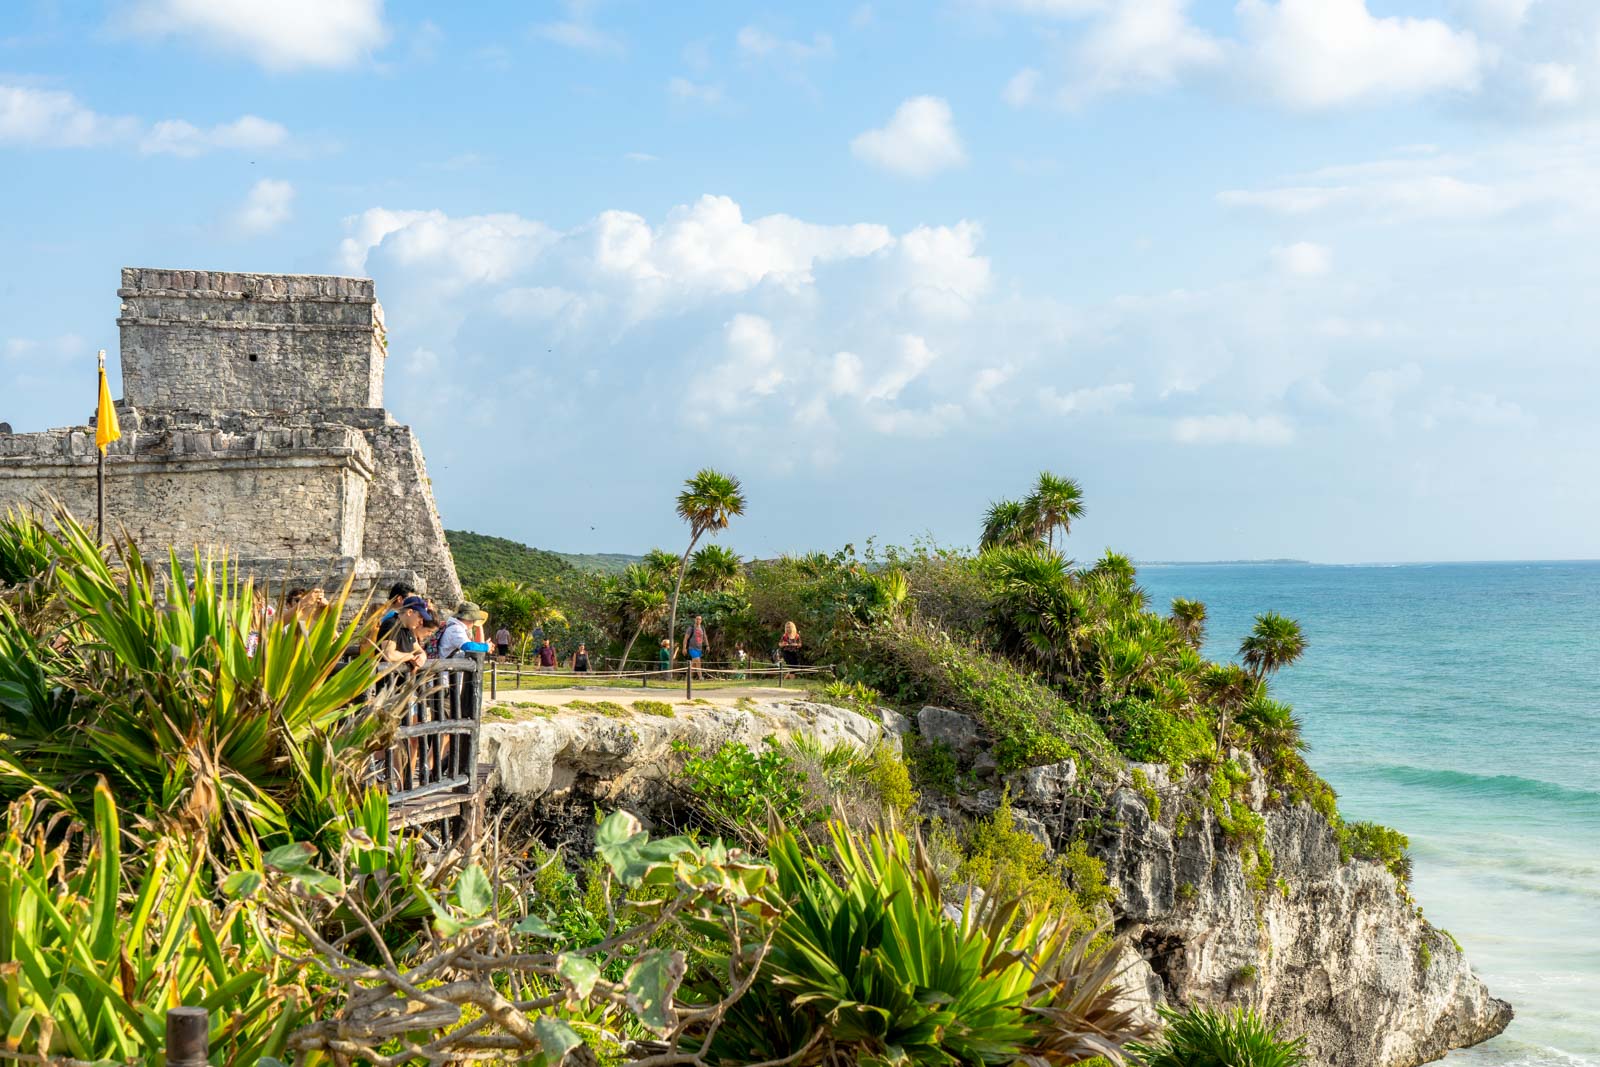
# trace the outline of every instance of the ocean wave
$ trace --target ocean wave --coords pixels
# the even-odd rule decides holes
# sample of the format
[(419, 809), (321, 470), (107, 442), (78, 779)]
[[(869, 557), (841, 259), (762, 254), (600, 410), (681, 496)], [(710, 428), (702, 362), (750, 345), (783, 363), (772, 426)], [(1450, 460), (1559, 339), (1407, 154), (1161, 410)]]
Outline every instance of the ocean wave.
[(1561, 807), (1568, 811), (1600, 815), (1600, 792), (1569, 787), (1541, 780), (1512, 775), (1483, 775), (1452, 769), (1434, 769), (1405, 765), (1370, 765), (1366, 767), (1351, 767), (1350, 772), (1402, 785), (1433, 789), (1461, 795), (1527, 799)]

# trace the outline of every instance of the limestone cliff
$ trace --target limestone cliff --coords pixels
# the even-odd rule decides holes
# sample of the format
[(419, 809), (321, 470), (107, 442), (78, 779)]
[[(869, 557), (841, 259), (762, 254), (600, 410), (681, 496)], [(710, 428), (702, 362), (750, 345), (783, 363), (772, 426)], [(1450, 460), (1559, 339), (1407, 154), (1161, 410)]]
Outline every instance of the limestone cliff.
[[(1510, 1020), (1510, 1005), (1492, 998), (1449, 936), (1429, 926), (1394, 878), (1379, 864), (1342, 859), (1332, 827), (1309, 806), (1276, 803), (1252, 787), (1242, 802), (1262, 816), (1273, 868), (1269, 878), (1251, 866), (1202, 797), (1205, 784), (1190, 775), (1172, 781), (1163, 766), (1118, 770), (1092, 780), (1071, 762), (1034, 768), (1002, 781), (983, 771), (982, 739), (969, 719), (944, 709), (925, 709), (918, 728), (978, 753), (975, 785), (952, 799), (928, 798), (929, 808), (943, 815), (991, 814), (1008, 792), (1019, 826), (1058, 847), (1080, 834), (1106, 862), (1109, 881), (1118, 888), (1117, 929), (1127, 943), (1124, 981), (1130, 1000), (1152, 1012), (1154, 1003), (1250, 1005), (1288, 1033), (1305, 1033), (1313, 1062), (1334, 1067), (1410, 1067), (1496, 1035)], [(911, 723), (887, 710), (879, 722), (840, 707), (768, 696), (736, 707), (679, 704), (672, 719), (639, 714), (625, 719), (569, 708), (543, 709), (521, 721), (488, 720), (483, 739), (501, 796), (532, 804), (552, 833), (580, 832), (595, 806), (625, 805), (647, 818), (670, 806), (675, 741), (707, 749), (730, 739), (753, 745), (768, 736), (814, 735), (824, 742), (868, 746), (881, 740), (897, 746)]]

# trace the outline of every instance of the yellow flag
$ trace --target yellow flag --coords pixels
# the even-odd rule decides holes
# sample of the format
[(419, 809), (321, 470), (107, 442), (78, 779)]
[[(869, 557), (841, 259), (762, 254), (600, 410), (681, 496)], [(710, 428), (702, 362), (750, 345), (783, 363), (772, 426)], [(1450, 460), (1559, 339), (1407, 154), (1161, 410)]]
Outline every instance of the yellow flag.
[(96, 445), (103, 455), (110, 443), (119, 439), (121, 435), (117, 415), (111, 399), (104, 366), (104, 353), (102, 350), (99, 372), (99, 392), (96, 422)]

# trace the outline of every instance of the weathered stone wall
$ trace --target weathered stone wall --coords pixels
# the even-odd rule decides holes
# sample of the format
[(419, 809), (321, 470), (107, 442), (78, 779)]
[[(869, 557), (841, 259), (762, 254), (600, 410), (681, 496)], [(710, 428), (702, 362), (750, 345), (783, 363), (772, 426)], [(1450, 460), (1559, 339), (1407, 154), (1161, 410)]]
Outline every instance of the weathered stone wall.
[[(128, 268), (122, 271), (121, 354), (125, 397), (118, 406), (123, 435), (107, 456), (107, 531), (125, 531), (149, 554), (225, 548), (246, 572), (278, 584), (336, 583), (352, 575), (361, 594), (403, 579), (426, 590), (436, 601), (453, 606), (462, 594), (416, 437), (381, 408), (387, 339), (371, 279)], [(95, 508), (95, 452), (92, 430), (72, 428), (33, 434), (0, 434), (0, 508), (18, 504), (40, 507), (50, 496), (64, 502), (83, 521), (92, 522)]]
[[(363, 554), (362, 534), (373, 458), (362, 433), (347, 426), (262, 427), (252, 432), (175, 428), (132, 430), (108, 449), (106, 485), (107, 528), (123, 531), (147, 550), (225, 548), (240, 558), (358, 557)], [(42, 507), (51, 496), (67, 505), (81, 521), (91, 522), (95, 513), (96, 467), (92, 434), (81, 430), (57, 430), (39, 434), (0, 435), (0, 500)]]
[(375, 471), (367, 497), (365, 527), (366, 554), (381, 559), (408, 559), (412, 567), (423, 576), (429, 594), (439, 605), (453, 608), (463, 595), (431, 489), (420, 443), (408, 427), (390, 421), (366, 432), (372, 450)]
[(281, 412), (346, 407), (381, 407), (385, 338), (382, 313), (370, 279), (126, 268), (122, 272), (120, 331), (124, 400), (135, 407), (160, 410)]

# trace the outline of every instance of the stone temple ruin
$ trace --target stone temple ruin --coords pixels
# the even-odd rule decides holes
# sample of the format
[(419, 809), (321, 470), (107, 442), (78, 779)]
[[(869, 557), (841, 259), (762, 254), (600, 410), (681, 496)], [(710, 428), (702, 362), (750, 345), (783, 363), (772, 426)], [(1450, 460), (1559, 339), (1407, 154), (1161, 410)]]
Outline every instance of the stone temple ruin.
[[(454, 604), (462, 595), (418, 443), (408, 426), (398, 425), (381, 404), (387, 344), (383, 315), (370, 279), (129, 268), (121, 272), (120, 352), (124, 398), (116, 404), (123, 437), (107, 450), (106, 529), (128, 535), (149, 555), (226, 549), (241, 571), (275, 587), (325, 585), (332, 591), (350, 576), (358, 593), (385, 591), (391, 582), (407, 579), (441, 603)], [(75, 427), (23, 434), (0, 432), (0, 511), (20, 504), (39, 508), (53, 495), (89, 524), (95, 513), (96, 453), (93, 429)], [(91, 375), (84, 373), (84, 397), (89, 402)]]

